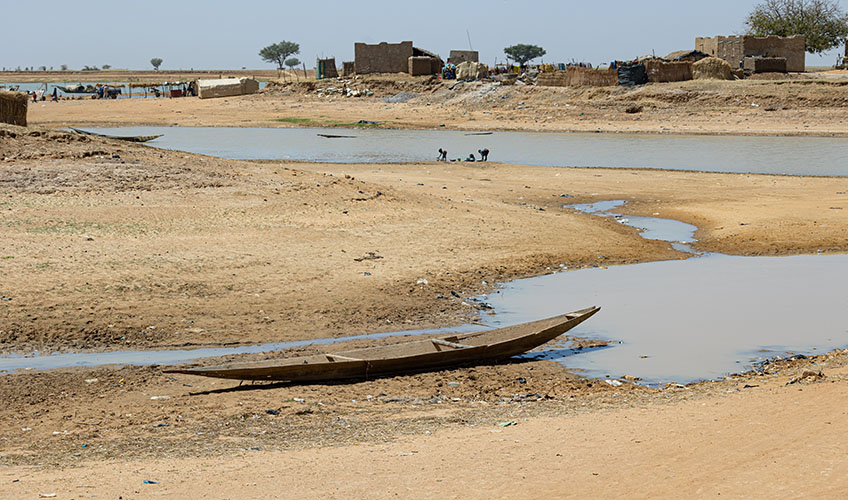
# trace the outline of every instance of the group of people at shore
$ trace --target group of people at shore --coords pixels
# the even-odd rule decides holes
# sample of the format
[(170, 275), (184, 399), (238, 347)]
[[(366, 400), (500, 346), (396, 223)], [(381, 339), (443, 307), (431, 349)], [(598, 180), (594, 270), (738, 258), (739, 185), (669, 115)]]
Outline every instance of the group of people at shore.
[[(467, 158), (463, 161), (471, 162), (480, 161), (488, 161), (489, 150), (486, 148), (484, 148), (477, 151), (481, 158), (478, 161), (473, 153), (469, 154)], [(447, 151), (442, 148), (438, 149), (439, 156), (437, 161), (454, 161), (452, 160), (448, 160), (447, 155)], [(455, 161), (462, 161), (460, 158)]]

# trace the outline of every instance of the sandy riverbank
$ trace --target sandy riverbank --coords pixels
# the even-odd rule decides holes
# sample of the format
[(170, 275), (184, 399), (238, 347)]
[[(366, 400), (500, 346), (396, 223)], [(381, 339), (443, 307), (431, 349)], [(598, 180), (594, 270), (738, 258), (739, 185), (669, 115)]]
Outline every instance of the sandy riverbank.
[[(8, 376), (13, 383), (0, 386), (6, 406), (0, 421), (4, 457), (0, 459), (0, 499), (37, 498), (39, 493), (55, 493), (57, 498), (124, 498), (199, 497), (219, 499), (278, 498), (321, 495), (331, 498), (707, 498), (840, 498), (846, 486), (845, 409), (848, 352), (768, 366), (762, 375), (735, 376), (726, 381), (653, 391), (628, 384), (614, 388), (599, 382), (569, 378), (546, 363), (517, 364), (442, 372), (338, 386), (254, 387), (232, 390), (233, 384), (186, 377), (168, 379), (155, 369), (99, 370)], [(41, 393), (38, 388), (62, 386), (62, 392)], [(41, 398), (24, 395), (33, 389)]]
[[(204, 100), (198, 98), (93, 100), (50, 102), (30, 105), (30, 123), (54, 127), (144, 125), (285, 127), (292, 126), (347, 126), (360, 120), (379, 121), (383, 127), (404, 128), (448, 128), (452, 129), (643, 133), (846, 136), (848, 132), (845, 91), (848, 80), (838, 75), (831, 78), (792, 80), (695, 81), (647, 85), (631, 89), (620, 87), (592, 88), (568, 88), (498, 85), (480, 82), (458, 84), (427, 78), (395, 77), (370, 77), (344, 81), (330, 80), (283, 83), (251, 96)], [(371, 97), (347, 98), (317, 91), (328, 88), (349, 88), (374, 93)], [(405, 91), (415, 96), (407, 102), (389, 104), (383, 100)]]
[[(28, 129), (0, 127), (0, 296), (0, 349), (6, 351), (149, 348), (265, 342), (456, 324), (484, 314), (452, 296), (485, 292), (495, 282), (560, 269), (682, 258), (665, 243), (643, 240), (631, 227), (562, 209), (562, 203), (626, 198), (629, 213), (672, 218), (698, 225), (698, 248), (746, 256), (848, 251), (845, 178), (810, 178), (640, 170), (533, 167), (490, 164), (336, 165), (230, 161), (82, 136), (37, 126)], [(514, 363), (338, 385), (249, 387), (186, 376), (167, 377), (157, 368), (86, 368), (0, 375), (0, 498), (111, 496), (129, 498), (206, 495), (211, 498), (280, 497), (280, 483), (290, 485), (286, 492), (335, 496), (490, 497), (705, 497), (838, 497), (848, 461), (842, 456), (846, 353), (771, 365), (765, 375), (749, 374), (725, 381), (659, 390), (579, 378), (548, 362)], [(270, 119), (301, 118), (320, 123), (385, 118), (393, 126), (490, 127), (569, 130), (584, 126), (650, 132), (661, 123), (673, 132), (693, 132), (700, 125), (720, 133), (829, 134), (847, 133), (836, 84), (793, 83), (791, 88), (746, 82), (736, 104), (731, 81), (711, 88), (646, 87), (643, 92), (590, 96), (579, 91), (531, 89), (499, 98), (514, 109), (496, 111), (484, 100), (457, 108), (436, 87), (427, 100), (386, 109), (383, 101), (318, 98), (288, 87), (262, 95), (216, 100), (67, 101), (33, 106), (29, 120), (52, 127), (74, 124), (288, 125)], [(588, 108), (544, 123), (543, 114), (569, 102)], [(772, 112), (741, 103), (753, 94), (771, 100)], [(635, 101), (660, 103), (633, 116), (622, 109)], [(650, 96), (657, 94), (696, 96), (672, 105)], [(381, 93), (391, 96), (409, 84), (390, 84)]]

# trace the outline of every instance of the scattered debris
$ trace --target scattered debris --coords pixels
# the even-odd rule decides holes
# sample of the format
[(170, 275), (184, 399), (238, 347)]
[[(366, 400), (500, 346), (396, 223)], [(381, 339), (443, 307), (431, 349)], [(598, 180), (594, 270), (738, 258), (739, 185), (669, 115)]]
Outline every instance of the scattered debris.
[(419, 97), (419, 95), (415, 93), (405, 90), (398, 93), (393, 96), (384, 98), (384, 102), (389, 103), (405, 103), (415, 98)]
[(382, 259), (383, 257), (379, 255), (374, 252), (367, 252), (365, 256), (358, 258), (354, 258), (353, 260), (357, 262), (361, 262), (367, 260), (373, 260)]

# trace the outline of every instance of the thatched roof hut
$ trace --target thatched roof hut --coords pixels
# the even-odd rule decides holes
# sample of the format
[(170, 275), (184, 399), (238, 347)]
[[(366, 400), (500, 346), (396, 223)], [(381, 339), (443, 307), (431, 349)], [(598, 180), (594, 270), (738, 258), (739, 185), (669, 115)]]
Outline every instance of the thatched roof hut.
[(29, 97), (26, 93), (20, 92), (0, 91), (0, 122), (14, 125), (23, 126), (27, 126), (27, 108)]

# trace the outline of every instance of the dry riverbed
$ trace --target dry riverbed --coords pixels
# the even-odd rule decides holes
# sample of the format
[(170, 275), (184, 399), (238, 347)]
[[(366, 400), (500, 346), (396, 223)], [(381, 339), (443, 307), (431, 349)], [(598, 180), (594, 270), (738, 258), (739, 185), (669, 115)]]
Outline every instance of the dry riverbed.
[[(534, 167), (491, 164), (340, 165), (233, 161), (149, 148), (41, 127), (0, 127), (0, 349), (5, 353), (212, 346), (314, 338), (460, 324), (487, 313), (461, 298), (490, 290), (500, 281), (587, 266), (605, 266), (685, 257), (661, 242), (643, 240), (632, 227), (562, 208), (563, 204), (624, 198), (628, 213), (676, 219), (696, 225), (700, 249), (746, 256), (848, 251), (846, 179), (637, 170)], [(844, 413), (846, 353), (788, 361), (724, 381), (658, 389), (579, 378), (552, 362), (536, 361), (467, 368), (339, 385), (237, 387), (236, 383), (162, 374), (159, 367), (106, 367), (6, 374), (0, 383), (0, 498), (36, 498), (39, 493), (57, 493), (57, 498), (184, 496), (243, 498), (278, 495), (282, 481), (296, 494), (367, 497), (616, 496), (650, 497), (699, 496), (830, 496), (844, 489)], [(31, 122), (49, 124), (160, 124), (265, 125), (270, 118), (298, 117), (318, 120), (340, 102), (285, 95), (285, 87), (277, 93), (214, 101), (182, 100), (48, 103), (31, 109)], [(412, 104), (399, 123), (428, 127), (448, 116), (443, 105)], [(836, 105), (791, 110), (816, 117), (816, 132), (844, 134)], [(345, 102), (342, 119), (382, 117), (384, 104), (365, 101)], [(805, 132), (801, 122), (776, 118), (778, 110), (757, 117), (771, 131)], [(737, 109), (713, 131), (743, 131), (739, 125), (763, 110)], [(495, 122), (473, 123), (487, 111), (469, 108), (469, 114), (447, 124), (457, 128), (487, 128)], [(680, 111), (695, 102), (676, 108), (655, 107), (655, 119), (679, 115), (675, 130), (691, 131)], [(530, 99), (571, 96), (565, 89), (527, 90)], [(571, 129), (583, 119), (567, 115), (553, 129)], [(615, 117), (596, 103), (588, 115)], [(533, 127), (532, 117), (505, 128)], [(717, 104), (731, 82), (717, 86)], [(313, 352), (305, 347), (281, 355)]]

